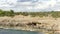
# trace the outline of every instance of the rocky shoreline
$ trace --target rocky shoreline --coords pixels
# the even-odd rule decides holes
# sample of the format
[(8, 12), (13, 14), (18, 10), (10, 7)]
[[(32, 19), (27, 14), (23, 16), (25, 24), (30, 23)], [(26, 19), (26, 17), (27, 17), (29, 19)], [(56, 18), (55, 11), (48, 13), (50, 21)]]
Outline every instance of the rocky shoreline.
[(53, 34), (57, 32), (60, 33), (60, 31), (56, 31), (59, 30), (60, 30), (60, 18), (56, 18), (48, 17), (43, 17), (41, 18), (37, 16), (37, 17), (24, 16), (20, 15), (17, 15), (13, 17), (6, 17), (8, 16), (0, 17), (0, 28), (6, 29), (10, 29), (21, 30), (33, 31), (44, 32), (51, 34)]
[(42, 32), (46, 34), (46, 33), (50, 34), (48, 33), (53, 33), (51, 32), (46, 31), (48, 30), (38, 29), (31, 28), (21, 27), (13, 27), (15, 28), (11, 27), (0, 27), (0, 29), (6, 29), (15, 30), (20, 31), (18, 30), (29, 31), (40, 32)]
[(59, 32), (56, 32), (54, 31), (54, 33), (53, 32), (53, 31), (50, 31), (43, 29), (36, 29), (32, 28), (20, 27), (0, 27), (0, 29), (5, 29), (12, 30), (21, 31), (19, 30), (27, 31), (31, 31), (38, 32), (42, 32), (46, 34), (51, 34), (55, 34), (59, 33), (60, 34)]

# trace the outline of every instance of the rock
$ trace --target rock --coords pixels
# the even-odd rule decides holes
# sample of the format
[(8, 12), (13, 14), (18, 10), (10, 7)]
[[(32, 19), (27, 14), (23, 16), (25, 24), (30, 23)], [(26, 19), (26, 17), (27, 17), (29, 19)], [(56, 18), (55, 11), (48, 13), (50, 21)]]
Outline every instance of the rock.
[[(60, 18), (55, 18), (57, 19), (50, 17), (52, 18), (48, 17), (41, 17), (43, 18), (38, 17), (34, 17), (26, 16), (18, 15), (14, 17), (13, 18), (9, 17), (4, 16), (6, 17), (0, 17), (0, 25), (7, 26), (18, 27), (16, 26), (23, 27), (21, 26), (29, 28), (28, 27), (35, 29), (33, 28), (40, 29), (50, 30), (48, 29), (52, 30), (50, 29), (54, 30), (60, 30)], [(57, 31), (57, 32), (58, 32), (59, 31)]]

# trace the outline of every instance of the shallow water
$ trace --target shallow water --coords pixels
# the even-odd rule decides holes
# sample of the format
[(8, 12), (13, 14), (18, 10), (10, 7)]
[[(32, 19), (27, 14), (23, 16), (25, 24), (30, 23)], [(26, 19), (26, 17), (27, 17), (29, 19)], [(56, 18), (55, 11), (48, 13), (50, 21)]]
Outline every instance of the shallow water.
[(0, 34), (45, 34), (41, 32), (36, 32), (26, 31), (18, 30), (20, 31), (16, 30), (14, 30), (8, 29), (10, 30), (4, 29), (0, 29)]

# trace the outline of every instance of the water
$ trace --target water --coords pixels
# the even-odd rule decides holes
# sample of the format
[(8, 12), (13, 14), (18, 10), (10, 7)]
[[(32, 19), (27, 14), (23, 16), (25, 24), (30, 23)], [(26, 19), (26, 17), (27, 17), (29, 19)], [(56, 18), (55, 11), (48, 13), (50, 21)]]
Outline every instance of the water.
[(26, 31), (18, 30), (20, 31), (16, 30), (12, 30), (8, 29), (10, 30), (4, 29), (0, 29), (0, 34), (45, 34), (41, 32), (36, 32)]

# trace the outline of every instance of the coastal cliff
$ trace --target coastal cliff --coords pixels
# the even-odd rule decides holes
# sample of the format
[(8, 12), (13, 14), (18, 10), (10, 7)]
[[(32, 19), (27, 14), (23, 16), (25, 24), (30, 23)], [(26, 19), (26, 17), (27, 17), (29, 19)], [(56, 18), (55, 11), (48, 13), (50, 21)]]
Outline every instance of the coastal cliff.
[(38, 31), (45, 32), (51, 34), (60, 33), (60, 18), (54, 18), (50, 16), (45, 17), (41, 17), (37, 16), (36, 17), (26, 16), (21, 15), (17, 15), (13, 17), (3, 16), (5, 17), (0, 17), (0, 28), (6, 29), (10, 29), (21, 30), (34, 31)]
[(47, 34), (60, 34), (60, 11), (54, 11), (48, 12), (50, 11), (45, 12), (41, 11), (43, 12), (14, 12), (13, 10), (5, 11), (0, 9), (0, 28), (5, 29), (9, 29), (22, 30), (32, 31), (45, 32)]

